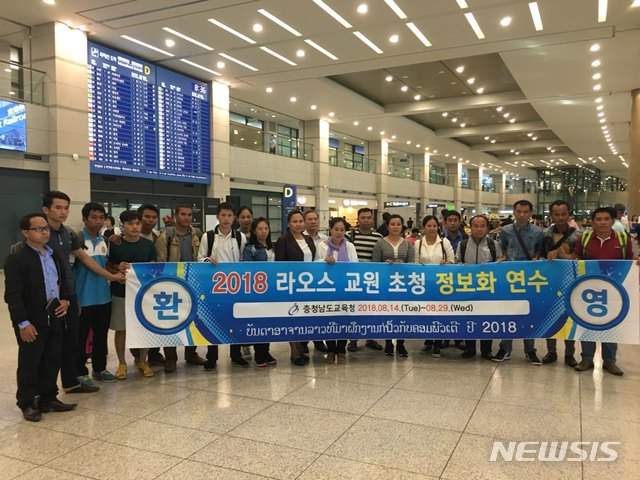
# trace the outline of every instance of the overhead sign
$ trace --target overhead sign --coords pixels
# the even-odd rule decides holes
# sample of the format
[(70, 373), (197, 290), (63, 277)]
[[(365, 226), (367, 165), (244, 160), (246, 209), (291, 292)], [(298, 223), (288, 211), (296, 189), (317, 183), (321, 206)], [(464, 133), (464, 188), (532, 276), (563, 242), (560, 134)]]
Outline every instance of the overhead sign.
[(388, 201), (384, 202), (384, 208), (404, 207), (408, 207), (411, 205), (409, 201)]

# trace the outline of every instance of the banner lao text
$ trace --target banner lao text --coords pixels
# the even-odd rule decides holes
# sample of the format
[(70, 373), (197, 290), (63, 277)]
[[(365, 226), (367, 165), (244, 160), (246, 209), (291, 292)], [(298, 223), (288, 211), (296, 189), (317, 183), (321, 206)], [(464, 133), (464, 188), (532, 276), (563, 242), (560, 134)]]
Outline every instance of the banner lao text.
[(163, 263), (133, 264), (127, 275), (126, 301), (127, 345), (133, 347), (227, 344), (236, 344), (331, 339), (476, 339), (561, 338), (639, 344), (640, 336), (638, 267), (633, 261), (557, 261), (508, 262), (479, 265), (432, 265), (365, 263), (245, 262), (214, 265), (210, 263)]

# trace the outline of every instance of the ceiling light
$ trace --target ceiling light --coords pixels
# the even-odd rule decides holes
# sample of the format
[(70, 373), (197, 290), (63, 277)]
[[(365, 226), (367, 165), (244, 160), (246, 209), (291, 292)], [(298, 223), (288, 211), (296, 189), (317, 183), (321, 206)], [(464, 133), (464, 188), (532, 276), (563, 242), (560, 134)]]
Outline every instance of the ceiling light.
[(389, 42), (392, 43), (397, 43), (399, 40), (399, 36), (396, 34), (394, 34), (389, 37)]
[(503, 108), (502, 106), (498, 106), (500, 107), (496, 107), (496, 111), (498, 112), (502, 112)]
[(486, 141), (487, 141), (491, 138), (489, 136), (485, 136), (484, 139)]
[(598, 22), (602, 23), (606, 21), (607, 15), (608, 0), (599, 0), (598, 3)]
[(467, 79), (467, 83), (471, 85), (475, 83), (475, 77), (471, 77)]
[(258, 69), (240, 60), (225, 53), (219, 53), (220, 56), (226, 59), (244, 67), (252, 71), (258, 71)]
[(604, 108), (604, 106), (603, 105), (599, 105), (595, 108), (599, 111), (603, 110)]
[(408, 145), (412, 144), (411, 143), (411, 140), (407, 140), (406, 143)]
[(364, 35), (360, 32), (356, 30), (353, 34), (378, 54), (382, 54), (384, 52), (372, 42)]
[(601, 129), (605, 130), (609, 129), (605, 126), (601, 126)]
[[(270, 20), (289, 32), (298, 37), (302, 36), (302, 34), (292, 27), (281, 20), (264, 9), (259, 9), (258, 12)], [(263, 29), (261, 28), (260, 32)]]
[(468, 6), (466, 2), (466, 0), (456, 0), (458, 4), (461, 9), (465, 9), (469, 7)]
[(531, 140), (535, 141), (539, 138), (536, 136), (535, 136), (531, 138), (533, 139)]
[(43, 4), (44, 3), (48, 5), (53, 5), (55, 4), (55, 0), (43, 0)]
[(511, 118), (509, 121), (510, 123), (514, 123), (516, 122), (516, 118)]
[(640, 7), (640, 0), (634, 0), (634, 1), (631, 6), (632, 7)]
[(218, 72), (191, 61), (186, 59), (180, 59), (182, 62), (208, 72), (218, 76), (222, 76), (222, 74)]
[(465, 126), (466, 128), (466, 122), (465, 124), (464, 122), (460, 124), (460, 127), (464, 128)]
[(450, 120), (454, 123), (457, 123), (458, 120), (457, 117), (454, 117)]
[(406, 14), (402, 11), (402, 9), (398, 6), (394, 0), (384, 0), (387, 5), (394, 11), (399, 18), (403, 20), (407, 18)]
[(365, 14), (368, 12), (368, 8), (367, 4), (363, 4), (365, 3), (361, 4), (357, 7), (357, 12), (361, 14)]
[(446, 118), (448, 116), (448, 112), (444, 112), (443, 111), (442, 116)]
[(291, 97), (290, 98), (290, 102), (294, 103), (297, 102), (297, 97), (293, 96)]
[(252, 28), (253, 31), (257, 33), (259, 33), (263, 31), (263, 26), (259, 23), (255, 23)]
[(593, 90), (596, 91), (598, 91), (602, 89), (601, 84), (597, 84), (593, 86)]
[(333, 112), (329, 112), (328, 116), (333, 118), (335, 115), (335, 113)]
[(425, 47), (429, 47), (433, 45), (430, 42), (418, 27), (412, 22), (409, 22), (405, 25), (409, 28)]
[(414, 100), (419, 101), (421, 99), (421, 95), (418, 94), (414, 96)]
[(186, 35), (183, 34), (168, 27), (163, 27), (163, 30), (174, 35), (179, 37), (187, 41), (203, 48), (207, 50), (211, 51), (215, 50), (213, 48)]
[(595, 99), (595, 103), (601, 103), (603, 99), (601, 98), (603, 97), (599, 97)]
[(478, 94), (482, 94), (484, 91), (484, 87), (481, 87), (476, 90), (476, 91)]
[(333, 54), (319, 45), (313, 41), (309, 39), (306, 39), (305, 42), (306, 43), (314, 48), (326, 56), (333, 60), (338, 60), (338, 57), (337, 57)]
[(314, 104), (310, 106), (311, 110), (315, 110), (314, 111), (317, 109), (317, 105)]
[(484, 33), (483, 32), (473, 14), (473, 13), (469, 12), (464, 14), (468, 22), (476, 35), (478, 39), (484, 39), (485, 37)]
[(392, 139), (396, 139), (396, 135), (395, 134), (391, 136)]
[(385, 131), (380, 131), (379, 133), (380, 135), (384, 135), (385, 133)]
[(224, 69), (225, 67), (225, 63), (221, 61), (219, 61), (216, 63), (216, 67), (220, 69)]
[(222, 23), (213, 18), (209, 18), (208, 21), (213, 24), (232, 34), (251, 44), (257, 43), (252, 39)]
[(506, 27), (510, 25), (512, 21), (512, 17), (508, 16), (503, 18), (500, 20), (500, 25), (504, 27)]
[(296, 51), (296, 56), (300, 58), (304, 57), (305, 55), (305, 51), (301, 49), (300, 49)]
[(503, 114), (504, 119), (505, 118), (508, 118), (510, 115), (511, 114), (507, 112)]
[(175, 41), (172, 39), (166, 39), (165, 41), (165, 45), (170, 48), (171, 48), (175, 46)]
[(599, 119), (600, 124), (601, 123), (605, 123), (606, 122), (606, 118), (603, 118)]
[(368, 126), (367, 129), (368, 131), (372, 131), (373, 129), (373, 127), (372, 126)]
[(287, 58), (268, 48), (264, 46), (261, 46), (260, 49), (273, 56), (288, 64), (292, 66), (296, 66), (297, 64)]
[(331, 16), (342, 25), (346, 28), (352, 28), (352, 25), (348, 22), (334, 10), (330, 7), (322, 0), (313, 0), (313, 2), (321, 8), (327, 13)]
[(175, 55), (171, 53), (170, 53), (151, 45), (134, 38), (127, 35), (121, 35), (121, 38), (125, 39), (132, 42), (157, 52), (161, 53), (167, 56), (172, 57)]
[(528, 6), (529, 6), (530, 11), (533, 23), (536, 31), (543, 31), (543, 25), (537, 1), (533, 2), (529, 2)]
[(598, 59), (595, 60), (591, 62), (591, 66), (595, 68), (600, 66), (601, 65), (601, 61)]
[(402, 93), (403, 92), (407, 92), (409, 88), (407, 85), (403, 85), (401, 88)]
[(527, 133), (528, 138), (529, 137), (532, 137), (533, 135), (533, 133)]
[(595, 80), (599, 80), (601, 78), (601, 74), (599, 73), (594, 73), (596, 74), (592, 75), (592, 79)]
[(596, 52), (600, 50), (600, 45), (596, 43), (596, 44), (591, 45), (590, 50), (592, 52)]
[(457, 73), (462, 73), (464, 72), (464, 68), (466, 67), (463, 66), (459, 66), (455, 69)]
[(391, 82), (393, 79), (394, 78), (390, 75), (389, 75), (385, 77), (385, 79), (387, 82)]
[(271, 93), (273, 92), (273, 88), (272, 87), (268, 87), (265, 89), (266, 93)]
[(598, 115), (598, 117), (602, 117), (606, 114), (603, 112), (599, 112)]

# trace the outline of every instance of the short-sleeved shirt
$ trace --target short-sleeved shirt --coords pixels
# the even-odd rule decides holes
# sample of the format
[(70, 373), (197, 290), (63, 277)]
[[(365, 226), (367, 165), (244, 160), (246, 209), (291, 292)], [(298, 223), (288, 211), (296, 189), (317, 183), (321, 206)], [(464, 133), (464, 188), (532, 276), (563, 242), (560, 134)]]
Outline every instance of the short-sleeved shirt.
[[(111, 300), (111, 295), (109, 281), (100, 275), (93, 272), (81, 262), (77, 262), (74, 266), (74, 270), (76, 277), (76, 287), (79, 304), (82, 307), (108, 304)], [(78, 235), (79, 239), (84, 240), (84, 250), (100, 267), (105, 268), (106, 264), (108, 249), (106, 239), (99, 233), (97, 238), (93, 238), (84, 228)]]
[[(134, 263), (153, 262), (156, 260), (156, 251), (153, 242), (144, 238), (140, 238), (137, 242), (128, 242), (123, 238), (120, 245), (111, 244), (109, 249), (108, 262), (115, 266), (122, 262)], [(125, 297), (125, 285), (118, 282), (111, 282), (111, 292), (113, 296)]]
[[(607, 238), (601, 239), (593, 231), (587, 245), (587, 255), (584, 255), (582, 241), (581, 237), (576, 243), (573, 251), (574, 255), (581, 259), (600, 260), (611, 259), (616, 260), (623, 259), (622, 251), (619, 239), (615, 231), (611, 229), (610, 234)], [(633, 248), (631, 238), (627, 235), (624, 258), (629, 260), (634, 258)]]
[[(557, 230), (554, 224), (552, 226), (545, 230), (543, 236), (543, 249), (542, 253), (546, 257), (551, 250), (552, 252), (554, 245), (563, 238), (565, 234)], [(562, 243), (559, 247), (560, 251), (565, 254), (572, 254), (574, 249), (575, 244), (581, 233), (579, 230), (574, 230)]]
[(352, 240), (357, 252), (359, 262), (371, 262), (373, 249), (378, 240), (383, 238), (381, 234), (375, 231), (371, 231), (369, 234), (365, 234), (356, 229), (350, 237)]
[(533, 258), (542, 252), (542, 244), (543, 230), (539, 227), (532, 224), (528, 224), (524, 227), (520, 227), (515, 223), (507, 225), (503, 226), (500, 233), (500, 241), (503, 252), (507, 254), (507, 259), (513, 261), (526, 261), (527, 257), (520, 244), (515, 232), (516, 227), (522, 238), (524, 244), (528, 251), (530, 257)]
[(62, 225), (61, 229), (57, 230), (50, 226), (50, 237), (47, 245), (57, 254), (61, 261), (61, 266), (65, 271), (65, 277), (67, 280), (67, 287), (70, 295), (75, 295), (76, 291), (75, 286), (75, 278), (72, 272), (72, 268), (75, 261), (75, 256), (73, 252), (83, 247), (83, 241), (72, 231)]

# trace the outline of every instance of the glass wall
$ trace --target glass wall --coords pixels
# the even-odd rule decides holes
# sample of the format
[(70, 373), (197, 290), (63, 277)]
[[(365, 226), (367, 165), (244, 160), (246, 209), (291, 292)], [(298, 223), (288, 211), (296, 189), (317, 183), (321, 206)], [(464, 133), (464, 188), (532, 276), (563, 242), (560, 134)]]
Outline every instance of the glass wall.
[(389, 148), (388, 155), (388, 175), (401, 178), (407, 178), (412, 180), (421, 181), (422, 179), (422, 168), (418, 168), (415, 164), (415, 155), (410, 153), (395, 149)]
[(571, 205), (577, 218), (582, 218), (587, 216), (596, 208), (600, 206), (600, 193), (602, 189), (602, 175), (600, 170), (590, 165), (579, 167), (553, 168), (538, 170), (538, 192), (537, 213), (542, 214), (549, 204), (555, 200), (565, 200)]
[(338, 132), (331, 131), (329, 141), (329, 163), (334, 166), (360, 171), (375, 173), (375, 162), (368, 154), (369, 143), (367, 141)]

